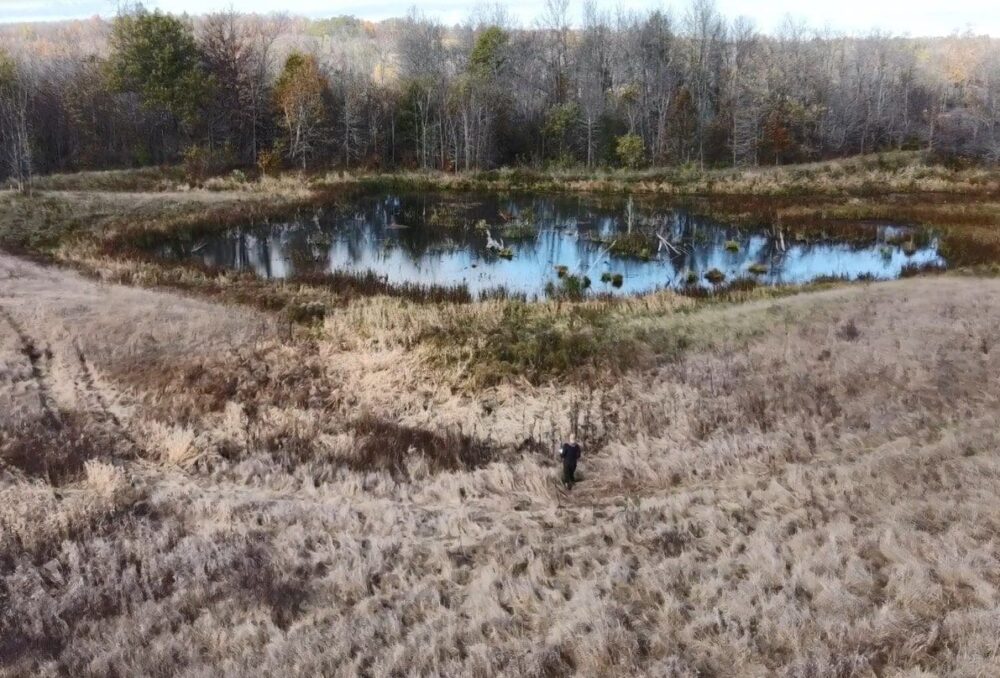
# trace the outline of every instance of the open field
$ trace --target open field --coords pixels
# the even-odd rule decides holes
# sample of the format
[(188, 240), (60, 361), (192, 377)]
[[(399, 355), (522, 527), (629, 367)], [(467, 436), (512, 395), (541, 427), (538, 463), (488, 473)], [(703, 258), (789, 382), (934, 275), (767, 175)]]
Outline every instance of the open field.
[[(843, 220), (891, 217), (942, 228), (964, 273), (871, 284), (818, 284), (798, 289), (734, 289), (707, 299), (660, 293), (637, 298), (527, 303), (502, 296), (478, 302), (453, 290), (395, 286), (344, 275), (272, 282), (241, 274), (157, 261), (142, 253), (151, 242), (310, 206), (358, 182), (304, 188), (291, 177), (244, 186), (191, 189), (128, 173), (93, 184), (91, 177), (55, 178), (33, 197), (0, 194), (0, 245), (26, 256), (0, 255), (0, 675), (353, 675), (990, 676), (1000, 674), (1000, 432), (995, 425), (1000, 393), (1000, 278), (970, 275), (993, 271), (998, 212), (993, 173), (969, 193), (884, 196), (831, 193), (806, 200), (772, 194), (759, 202), (716, 195), (705, 210), (794, 229), (830, 229)], [(581, 483), (568, 493), (559, 483), (554, 445), (575, 425), (584, 446)]]
[[(61, 271), (5, 257), (1, 261), (0, 400), (4, 405), (0, 581), (3, 674), (170, 675), (293, 673), (299, 674), (598, 675), (992, 675), (999, 669), (998, 450), (997, 430), (1000, 282), (955, 278), (917, 279), (699, 310), (686, 322), (754, 326), (759, 330), (589, 388), (517, 384), (460, 392), (418, 355), (349, 332), (357, 314), (328, 317), (322, 334), (289, 339), (269, 316), (158, 292), (101, 284)], [(570, 495), (559, 488), (549, 446), (575, 415), (586, 447), (583, 482)]]

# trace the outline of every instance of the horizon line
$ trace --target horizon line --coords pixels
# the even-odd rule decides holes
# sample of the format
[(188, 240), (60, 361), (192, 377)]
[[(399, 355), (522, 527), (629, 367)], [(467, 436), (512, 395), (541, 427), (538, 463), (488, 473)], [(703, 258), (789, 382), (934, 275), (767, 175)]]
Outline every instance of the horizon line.
[[(804, 17), (788, 14), (788, 18), (812, 32), (812, 36), (863, 39), (881, 33), (884, 37), (909, 39), (956, 38), (979, 38), (1000, 39), (1000, 34), (993, 34), (986, 30), (980, 31), (968, 25), (963, 28), (956, 27), (947, 32), (914, 34), (909, 32), (894, 32), (877, 25), (861, 30), (838, 29), (828, 25), (811, 25)], [(367, 23), (378, 24), (393, 21), (403, 21), (408, 18), (406, 14), (395, 15), (378, 18), (366, 18), (353, 14), (305, 14), (276, 10), (265, 12), (256, 11), (220, 10), (200, 13), (178, 12), (147, 6), (147, 10), (174, 16), (195, 19), (232, 11), (238, 15), (260, 17), (276, 17), (283, 16), (310, 21), (319, 21), (341, 18), (353, 19)], [(96, 20), (112, 21), (118, 13), (106, 13), (96, 12), (85, 15), (69, 15), (54, 17), (37, 16), (7, 20), (0, 19), (0, 27), (45, 24), (53, 25), (63, 23), (84, 22)], [(431, 14), (422, 15), (446, 27), (459, 27), (474, 18), (470, 12), (464, 19), (449, 19)], [(743, 16), (755, 23), (755, 31), (760, 35), (773, 36), (778, 31), (764, 29), (757, 26), (754, 17), (734, 14), (733, 18)], [(510, 28), (514, 30), (539, 30), (535, 27), (515, 19)], [(581, 30), (581, 26), (575, 22), (570, 26), (571, 30)], [(719, 12), (724, 18), (731, 19), (728, 15)], [(647, 14), (660, 10), (649, 9)]]

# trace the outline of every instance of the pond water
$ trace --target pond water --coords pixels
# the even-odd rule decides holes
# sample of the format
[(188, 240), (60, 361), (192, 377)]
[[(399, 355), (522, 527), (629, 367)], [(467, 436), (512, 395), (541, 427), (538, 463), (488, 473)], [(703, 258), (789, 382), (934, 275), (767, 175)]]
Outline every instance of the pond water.
[(620, 294), (639, 293), (691, 284), (712, 286), (704, 275), (713, 269), (723, 272), (726, 281), (749, 276), (764, 284), (804, 283), (823, 276), (887, 279), (898, 277), (905, 265), (943, 264), (934, 236), (905, 227), (882, 224), (857, 224), (836, 228), (837, 234), (818, 238), (814, 228), (808, 235), (789, 224), (781, 232), (728, 225), (677, 208), (642, 206), (629, 200), (595, 200), (577, 196), (415, 195), (379, 193), (350, 199), (350, 203), (330, 206), (269, 223), (251, 224), (191, 241), (170, 243), (160, 253), (171, 258), (193, 258), (209, 265), (251, 270), (270, 279), (324, 271), (373, 271), (393, 282), (447, 285), (466, 284), (472, 294), (499, 287), (531, 297), (544, 295), (548, 283), (560, 284), (558, 267), (566, 267), (564, 273), (590, 277), (593, 291)]

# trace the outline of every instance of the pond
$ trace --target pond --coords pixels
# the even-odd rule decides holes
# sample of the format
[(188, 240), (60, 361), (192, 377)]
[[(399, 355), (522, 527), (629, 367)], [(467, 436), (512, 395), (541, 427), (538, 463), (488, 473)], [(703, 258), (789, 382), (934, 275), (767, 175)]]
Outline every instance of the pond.
[(159, 251), (164, 257), (193, 259), (212, 266), (252, 270), (263, 277), (276, 278), (327, 271), (374, 272), (391, 282), (466, 286), (473, 295), (499, 287), (531, 297), (544, 296), (548, 285), (559, 285), (565, 276), (589, 277), (592, 291), (616, 294), (631, 294), (689, 285), (712, 286), (709, 271), (722, 272), (725, 282), (750, 277), (762, 284), (797, 284), (823, 277), (888, 279), (898, 277), (906, 266), (944, 265), (933, 234), (893, 224), (845, 224), (823, 234), (789, 225), (782, 230), (740, 227), (723, 223), (678, 208), (641, 205), (629, 199), (598, 200), (579, 196), (462, 195), (432, 194), (413, 195), (380, 193), (367, 195), (269, 223), (251, 224), (191, 241), (174, 241)]

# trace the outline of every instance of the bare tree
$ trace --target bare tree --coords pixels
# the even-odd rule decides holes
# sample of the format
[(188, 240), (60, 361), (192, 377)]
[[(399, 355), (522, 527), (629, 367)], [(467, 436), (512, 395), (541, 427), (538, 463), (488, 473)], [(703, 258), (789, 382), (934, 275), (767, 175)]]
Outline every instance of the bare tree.
[(758, 39), (752, 23), (744, 17), (738, 17), (731, 27), (728, 49), (729, 70), (726, 89), (728, 110), (731, 117), (731, 135), (730, 142), (733, 166), (757, 164), (757, 147), (761, 123), (761, 108), (762, 96), (756, 58), (758, 54)]
[(685, 22), (689, 40), (688, 59), (688, 77), (696, 111), (696, 139), (699, 163), (704, 167), (706, 130), (715, 112), (719, 87), (719, 77), (722, 58), (722, 47), (725, 40), (725, 25), (712, 0), (695, 0), (689, 9)]
[(606, 110), (608, 93), (611, 87), (610, 61), (610, 30), (606, 17), (599, 10), (593, 0), (588, 0), (584, 6), (584, 26), (577, 58), (577, 95), (580, 105), (585, 136), (586, 162), (588, 168), (594, 166), (596, 158), (596, 138), (600, 119)]
[[(0, 25), (0, 41), (19, 70), (4, 83), (2, 169), (5, 175), (177, 162), (181, 150), (192, 145), (231, 150), (233, 163), (250, 164), (277, 142), (298, 145), (295, 162), (405, 166), (462, 170), (553, 161), (597, 166), (614, 158), (619, 139), (627, 135), (633, 161), (711, 166), (803, 161), (896, 149), (921, 149), (988, 162), (999, 161), (1000, 39), (968, 35), (939, 38), (904, 38), (882, 33), (847, 37), (788, 20), (773, 34), (757, 33), (747, 20), (726, 21), (710, 0), (691, 0), (674, 15), (660, 11), (621, 11), (609, 18), (596, 0), (584, 4), (582, 26), (572, 26), (569, 0), (540, 2), (540, 20), (529, 28), (515, 26), (501, 5), (477, 9), (465, 24), (446, 26), (415, 11), (405, 18), (373, 23), (345, 16), (319, 20), (228, 13), (160, 22), (175, 25), (175, 36), (193, 34), (193, 45), (185, 41), (185, 62), (207, 75), (209, 96), (191, 97), (186, 84), (171, 87), (171, 103), (182, 103), (184, 125), (155, 104), (157, 87), (145, 87), (152, 69), (121, 88), (108, 74), (128, 69), (137, 59), (118, 59), (121, 44), (109, 23), (99, 20), (38, 25), (27, 31)], [(277, 105), (278, 61), (293, 52), (316, 55), (319, 70), (304, 108)]]
[(21, 192), (30, 192), (33, 169), (31, 141), (31, 131), (29, 111), (30, 101), (30, 85), (23, 65), (16, 64), (12, 59), (0, 55), (0, 148), (3, 164), (16, 189)]
[(259, 150), (261, 134), (265, 131), (270, 95), (270, 83), (274, 66), (272, 59), (273, 44), (286, 25), (288, 19), (281, 15), (266, 19), (238, 14), (230, 11), (208, 15), (202, 24), (199, 43), (209, 74), (213, 77), (212, 99), (207, 122), (208, 141), (210, 146), (223, 145), (232, 147), (244, 162), (255, 162)]

